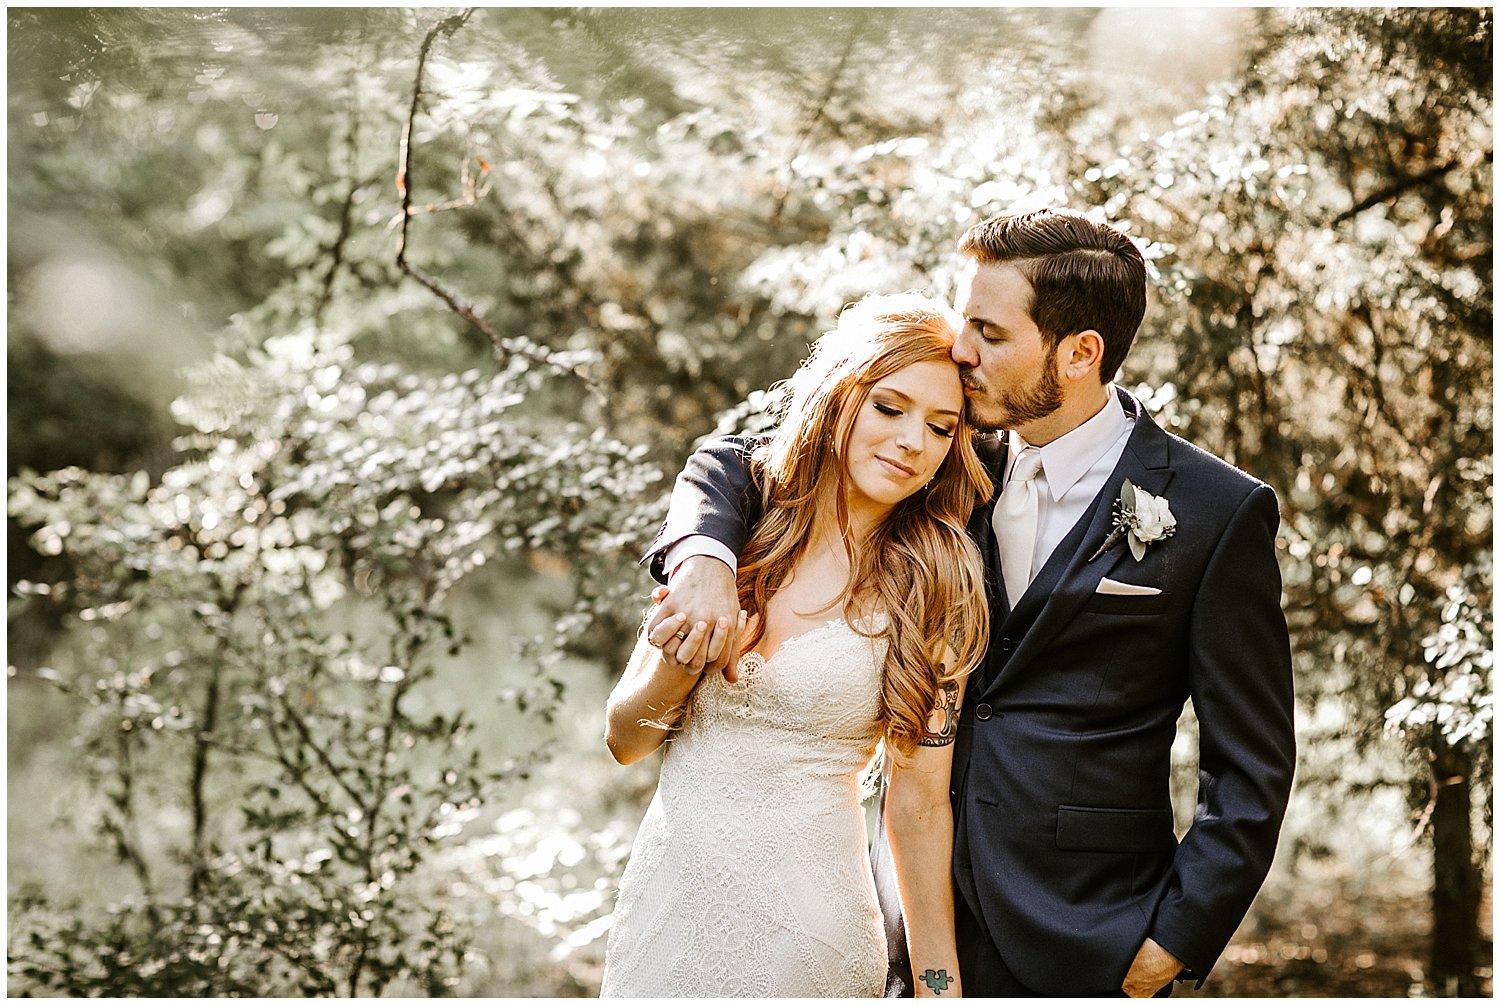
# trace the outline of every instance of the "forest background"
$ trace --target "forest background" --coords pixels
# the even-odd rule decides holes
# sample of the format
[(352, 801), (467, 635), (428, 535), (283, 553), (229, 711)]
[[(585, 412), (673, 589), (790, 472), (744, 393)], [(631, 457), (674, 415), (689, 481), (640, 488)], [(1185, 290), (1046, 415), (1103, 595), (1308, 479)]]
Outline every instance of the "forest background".
[[(1273, 484), (1284, 510), (1278, 545), (1296, 661), (1300, 765), (1279, 854), (1262, 894), (1201, 996), (1486, 993), (1491, 979), (1492, 25), (1488, 9), (1330, 10), (9, 10), (8, 16), (9, 987), (13, 993), (586, 995), (596, 993), (614, 885), (655, 778), (655, 762), (619, 769), (601, 744), (603, 700), (630, 645), (649, 583), (636, 565), (684, 455), (710, 431), (762, 427), (780, 380), (847, 301), (911, 287), (949, 297), (957, 237), (969, 222), (998, 211), (1057, 203), (1101, 214), (1137, 236), (1153, 265), (1149, 314), (1122, 378), (1162, 423)], [(1176, 751), (1179, 832), (1191, 822), (1197, 746), (1189, 710)]]

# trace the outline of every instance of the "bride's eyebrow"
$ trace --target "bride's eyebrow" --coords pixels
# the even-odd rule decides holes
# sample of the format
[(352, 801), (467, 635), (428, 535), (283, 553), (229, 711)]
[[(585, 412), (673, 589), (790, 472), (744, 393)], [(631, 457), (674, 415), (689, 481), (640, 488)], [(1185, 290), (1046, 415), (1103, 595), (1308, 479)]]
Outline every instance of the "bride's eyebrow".
[[(871, 393), (879, 393), (891, 396), (908, 405), (913, 404), (913, 399), (908, 395), (902, 392), (886, 386), (876, 386)], [(956, 411), (943, 409), (932, 410), (933, 415), (945, 416), (957, 418), (960, 413)]]

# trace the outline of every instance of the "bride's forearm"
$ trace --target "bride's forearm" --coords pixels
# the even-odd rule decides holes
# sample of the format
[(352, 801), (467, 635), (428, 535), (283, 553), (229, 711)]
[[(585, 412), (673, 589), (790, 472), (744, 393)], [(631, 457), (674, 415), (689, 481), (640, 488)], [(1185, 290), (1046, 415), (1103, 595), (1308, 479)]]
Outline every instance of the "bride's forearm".
[(903, 914), (916, 997), (958, 997), (962, 996), (954, 931), (954, 891), (952, 877), (953, 818), (945, 787), (939, 795), (926, 791), (928, 785), (901, 787), (897, 778), (887, 794), (886, 827), (896, 873)]
[(634, 763), (657, 749), (669, 734), (701, 675), (682, 672), (666, 665), (659, 650), (651, 646), (643, 632), (630, 658), (627, 668), (608, 699), (606, 710), (605, 741), (615, 759), (622, 764)]

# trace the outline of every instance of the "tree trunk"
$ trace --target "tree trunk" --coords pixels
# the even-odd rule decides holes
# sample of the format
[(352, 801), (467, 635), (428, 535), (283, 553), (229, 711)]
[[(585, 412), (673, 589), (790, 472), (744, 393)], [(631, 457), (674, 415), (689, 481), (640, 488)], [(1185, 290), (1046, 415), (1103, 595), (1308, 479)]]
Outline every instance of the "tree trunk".
[(191, 870), (189, 880), (189, 897), (199, 892), (207, 870), (207, 847), (208, 815), (206, 792), (210, 748), (217, 723), (221, 685), (222, 664), (216, 656), (206, 688), (203, 711), (196, 737), (190, 782), (190, 794), (192, 814)]
[(1431, 817), (1433, 851), (1432, 936), (1429, 971), (1432, 993), (1439, 995), (1478, 996), (1480, 982), (1474, 970), (1481, 956), (1478, 927), (1479, 876), (1473, 848), (1471, 786), (1472, 757), (1467, 752), (1450, 747), (1439, 734), (1433, 737), (1434, 802)]

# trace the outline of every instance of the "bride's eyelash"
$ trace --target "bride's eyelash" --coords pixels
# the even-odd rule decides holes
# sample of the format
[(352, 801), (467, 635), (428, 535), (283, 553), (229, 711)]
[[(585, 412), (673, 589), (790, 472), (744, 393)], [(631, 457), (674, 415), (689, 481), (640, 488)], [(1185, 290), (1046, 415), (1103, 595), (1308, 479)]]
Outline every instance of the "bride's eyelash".
[[(893, 417), (903, 414), (899, 409), (879, 402), (872, 402), (873, 407), (882, 414)], [(956, 429), (947, 429), (934, 425), (929, 425), (930, 429), (936, 434), (945, 438), (953, 438), (956, 434)]]

